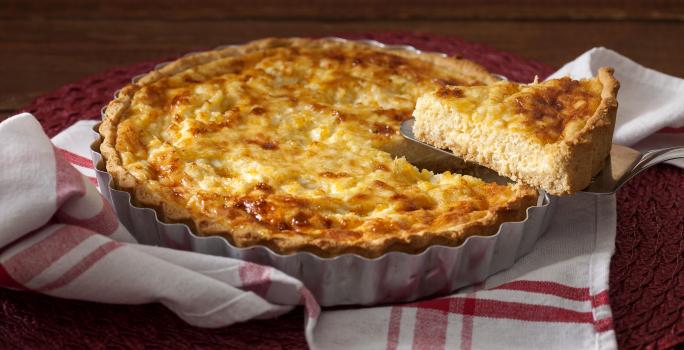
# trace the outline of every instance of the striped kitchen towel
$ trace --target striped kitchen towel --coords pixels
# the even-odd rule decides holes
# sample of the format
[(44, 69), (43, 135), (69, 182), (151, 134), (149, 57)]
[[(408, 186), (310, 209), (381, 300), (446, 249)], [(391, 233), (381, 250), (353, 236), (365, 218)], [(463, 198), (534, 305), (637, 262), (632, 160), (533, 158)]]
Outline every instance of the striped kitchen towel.
[[(139, 245), (120, 224), (109, 206), (96, 191), (89, 147), (92, 121), (81, 121), (49, 141), (32, 115), (20, 114), (0, 123), (0, 287), (43, 293), (59, 297), (110, 303), (134, 304), (160, 302), (190, 324), (205, 327), (219, 327), (255, 318), (275, 317), (302, 303), (306, 310), (305, 334), (310, 346), (317, 349), (435, 349), (450, 348), (473, 349), (615, 349), (616, 344), (608, 298), (608, 271), (616, 233), (615, 197), (580, 194), (559, 199), (548, 231), (537, 243), (533, 251), (507, 270), (494, 275), (479, 285), (469, 287), (448, 296), (402, 304), (366, 308), (320, 309), (302, 283), (271, 268), (231, 259)], [(562, 68), (557, 75), (589, 76), (600, 66), (613, 65), (622, 84), (616, 140), (640, 149), (684, 145), (682, 135), (647, 137), (662, 127), (682, 127), (684, 123), (684, 105), (679, 97), (684, 91), (684, 81), (646, 68), (612, 51), (600, 48), (591, 50)]]
[(616, 347), (608, 299), (608, 268), (615, 235), (615, 201), (613, 196), (580, 195), (562, 199), (558, 204), (551, 229), (538, 243), (533, 252), (523, 258), (512, 268), (491, 277), (484, 282), (449, 296), (399, 305), (354, 309), (349, 308), (321, 310), (300, 282), (272, 268), (230, 259), (137, 244), (93, 186), (94, 173), (89, 156), (90, 131), (95, 122), (81, 121), (49, 141), (32, 115), (20, 114), (0, 123), (0, 202), (0, 285), (11, 289), (29, 290), (59, 297), (110, 303), (134, 304), (160, 302), (190, 324), (205, 327), (218, 327), (255, 318), (275, 317), (292, 309), (295, 305), (305, 304), (307, 316), (305, 333), (311, 347), (320, 349), (379, 348), (436, 348), (488, 349), (492, 348), (611, 349)]

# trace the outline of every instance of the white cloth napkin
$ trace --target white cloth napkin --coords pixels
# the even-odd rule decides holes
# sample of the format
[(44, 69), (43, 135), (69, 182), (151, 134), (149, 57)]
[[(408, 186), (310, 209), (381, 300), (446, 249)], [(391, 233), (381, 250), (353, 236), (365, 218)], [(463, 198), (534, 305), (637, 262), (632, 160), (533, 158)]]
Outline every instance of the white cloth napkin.
[[(473, 349), (510, 348), (581, 349), (615, 349), (616, 345), (608, 299), (608, 269), (615, 238), (615, 200), (613, 196), (578, 195), (561, 199), (549, 230), (536, 245), (534, 251), (516, 263), (513, 268), (490, 277), (485, 282), (445, 297), (407, 304), (357, 309), (321, 310), (300, 282), (273, 269), (230, 259), (137, 245), (114, 217), (112, 211), (91, 185), (93, 172), (88, 150), (90, 122), (80, 122), (55, 137), (52, 145), (31, 115), (23, 114), (10, 118), (0, 125), (0, 287), (32, 290), (59, 297), (114, 303), (132, 304), (161, 302), (189, 323), (205, 327), (218, 327), (253, 318), (273, 317), (286, 312), (299, 303), (305, 303), (307, 318), (305, 333), (310, 346), (317, 349), (380, 348), (450, 348)], [(645, 109), (641, 115), (628, 115), (629, 119), (648, 124), (654, 117)], [(569, 71), (579, 70), (576, 66), (586, 66), (586, 54), (562, 69)], [(623, 90), (634, 81), (626, 71), (621, 74)], [(620, 70), (618, 62), (593, 63), (589, 55), (590, 67), (610, 65)], [(627, 143), (633, 142), (634, 133), (626, 133)], [(669, 125), (681, 125), (682, 114)], [(84, 180), (67, 161), (85, 176)], [(657, 130), (665, 124), (659, 123), (651, 130)], [(663, 105), (671, 101), (662, 97)]]

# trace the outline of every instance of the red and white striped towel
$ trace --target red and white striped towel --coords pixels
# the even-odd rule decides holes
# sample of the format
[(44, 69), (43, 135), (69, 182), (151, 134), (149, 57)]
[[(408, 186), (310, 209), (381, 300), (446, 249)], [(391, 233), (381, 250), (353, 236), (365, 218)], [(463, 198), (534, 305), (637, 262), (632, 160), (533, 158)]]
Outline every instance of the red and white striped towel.
[(191, 324), (207, 327), (218, 327), (253, 318), (277, 316), (292, 309), (295, 304), (306, 303), (308, 317), (306, 331), (310, 345), (315, 348), (452, 348), (532, 347), (555, 348), (615, 348), (615, 342), (607, 296), (608, 266), (615, 234), (615, 205), (613, 196), (600, 197), (584, 195), (563, 199), (558, 206), (552, 230), (540, 240), (532, 253), (522, 259), (511, 269), (490, 277), (486, 282), (448, 297), (386, 307), (321, 311), (300, 282), (271, 268), (235, 260), (136, 244), (92, 184), (94, 173), (88, 157), (89, 134), (94, 121), (82, 121), (55, 137), (51, 144), (32, 115), (22, 113), (0, 124), (0, 184), (3, 189), (0, 196), (5, 215), (0, 219), (0, 285), (10, 288), (31, 290), (56, 296), (102, 302), (131, 304), (161, 302)]
[[(160, 301), (189, 323), (205, 327), (218, 327), (254, 318), (274, 317), (290, 310), (297, 304), (304, 304), (307, 311), (305, 333), (311, 347), (322, 349), (377, 348), (436, 348), (487, 349), (497, 348), (592, 349), (612, 349), (616, 347), (608, 299), (608, 268), (614, 245), (615, 229), (615, 196), (578, 195), (560, 199), (548, 233), (539, 240), (534, 250), (509, 269), (488, 278), (485, 282), (446, 297), (399, 305), (357, 309), (321, 310), (300, 282), (271, 268), (230, 259), (135, 244), (131, 236), (119, 223), (109, 207), (92, 185), (94, 175), (89, 157), (90, 129), (95, 122), (79, 122), (50, 141), (32, 116), (23, 113), (0, 124), (0, 287), (35, 291), (59, 297), (114, 303), (136, 304)], [(647, 79), (648, 75), (634, 69), (640, 79)], [(673, 119), (679, 124), (683, 114)]]

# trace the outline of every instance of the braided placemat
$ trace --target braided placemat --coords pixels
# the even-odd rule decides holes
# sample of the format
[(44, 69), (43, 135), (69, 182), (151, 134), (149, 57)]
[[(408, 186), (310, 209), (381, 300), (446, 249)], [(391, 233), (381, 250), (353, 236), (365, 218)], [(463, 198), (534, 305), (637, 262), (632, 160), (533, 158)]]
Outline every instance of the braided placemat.
[[(615, 330), (620, 348), (673, 348), (684, 341), (684, 171), (675, 167), (663, 165), (648, 170), (618, 192), (618, 215), (616, 253), (611, 262), (610, 285), (610, 303), (613, 310)], [(185, 324), (161, 305), (125, 306), (109, 305), (52, 298), (27, 292), (0, 290), (0, 343), (9, 348), (179, 348), (199, 347), (246, 348), (305, 348), (306, 344), (303, 334), (304, 320), (302, 310), (298, 309), (278, 319), (249, 322), (219, 329), (199, 329)], [(78, 120), (98, 118), (102, 107), (110, 100), (114, 91), (129, 82), (132, 76), (151, 70), (156, 63), (173, 58), (169, 57), (158, 61), (141, 63), (108, 71), (67, 85), (39, 97), (23, 109), (32, 113), (41, 121), (48, 135), (52, 136)], [(396, 33), (370, 33), (344, 36), (353, 39), (373, 39), (392, 44), (409, 44), (426, 51), (440, 51), (477, 61), (491, 71), (518, 81), (529, 82), (538, 74), (542, 79), (554, 71), (552, 67), (456, 38), (424, 34)]]

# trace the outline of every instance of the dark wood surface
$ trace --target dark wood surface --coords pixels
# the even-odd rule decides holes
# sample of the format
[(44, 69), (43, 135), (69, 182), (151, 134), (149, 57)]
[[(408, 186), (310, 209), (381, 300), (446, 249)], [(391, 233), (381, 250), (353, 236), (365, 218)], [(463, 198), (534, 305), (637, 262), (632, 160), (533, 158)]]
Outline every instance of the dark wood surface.
[(237, 43), (268, 36), (316, 36), (340, 33), (395, 30), (454, 35), (552, 65), (558, 66), (594, 46), (603, 46), (614, 49), (646, 65), (670, 74), (684, 76), (684, 3), (680, 1), (574, 1), (572, 7), (560, 0), (511, 2), (502, 0), (482, 2), (472, 0), (450, 1), (429, 0), (425, 1), (297, 1), (255, 0), (247, 2), (225, 1), (120, 1), (91, 3), (87, 1), (25, 1), (5, 0), (0, 2), (0, 120), (13, 113), (36, 96), (66, 83), (108, 68), (219, 45)]

